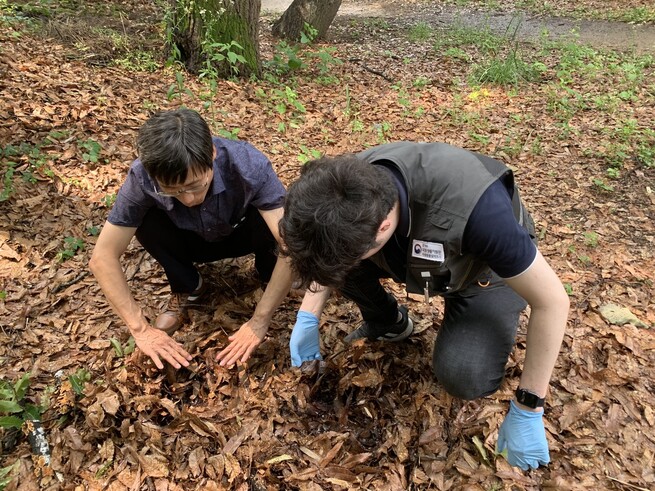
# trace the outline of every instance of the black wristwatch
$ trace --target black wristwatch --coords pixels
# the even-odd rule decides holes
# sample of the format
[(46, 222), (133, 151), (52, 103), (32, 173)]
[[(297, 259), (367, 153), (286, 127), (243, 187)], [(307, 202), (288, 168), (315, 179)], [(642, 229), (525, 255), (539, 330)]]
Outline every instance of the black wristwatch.
[(518, 388), (515, 393), (516, 398), (519, 403), (528, 407), (535, 409), (544, 406), (545, 398), (541, 398), (536, 394), (527, 390), (520, 388)]

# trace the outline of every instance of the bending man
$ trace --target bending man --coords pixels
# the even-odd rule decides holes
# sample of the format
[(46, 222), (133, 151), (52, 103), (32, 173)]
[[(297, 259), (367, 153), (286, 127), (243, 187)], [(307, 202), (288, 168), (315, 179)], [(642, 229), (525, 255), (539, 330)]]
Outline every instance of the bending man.
[[(163, 358), (175, 367), (188, 366), (191, 355), (170, 336), (183, 325), (188, 307), (201, 303), (207, 280), (200, 276), (194, 264), (255, 254), (255, 267), (261, 280), (268, 285), (252, 316), (230, 339), (230, 344), (216, 356), (225, 366), (246, 360), (265, 335), (274, 312), (290, 290), (291, 274), (287, 261), (276, 256), (285, 190), (266, 157), (248, 143), (212, 137), (208, 126), (199, 114), (189, 108), (155, 114), (140, 129), (137, 141), (138, 159), (133, 163), (95, 246), (89, 265), (110, 304), (130, 330), (138, 346), (161, 370)], [(131, 294), (119, 260), (135, 235), (144, 248), (161, 264), (169, 282), (172, 293), (166, 308), (151, 325)]]
[(445, 144), (400, 142), (375, 147), (358, 154), (319, 159), (306, 164), (299, 179), (289, 189), (280, 230), (288, 257), (305, 287), (314, 283), (302, 301), (290, 343), (292, 365), (320, 358), (318, 327), (320, 315), (333, 288), (358, 305), (364, 322), (344, 339), (348, 342), (361, 338), (390, 342), (402, 341), (411, 334), (414, 326), (405, 306), (399, 306), (397, 300), (383, 288), (379, 280), (386, 277), (405, 284), (408, 292), (444, 296), (445, 313), (432, 354), (433, 374), (451, 395), (464, 399), (482, 398), (497, 391), (504, 376), (506, 362), (514, 346), (519, 316), (528, 303), (531, 307), (525, 363), (518, 389), (499, 434), (498, 451), (507, 448), (509, 463), (525, 469), (550, 462), (542, 416), (544, 399), (562, 340), (570, 303), (561, 282), (536, 247), (533, 221), (522, 204), (511, 171), (497, 160)]

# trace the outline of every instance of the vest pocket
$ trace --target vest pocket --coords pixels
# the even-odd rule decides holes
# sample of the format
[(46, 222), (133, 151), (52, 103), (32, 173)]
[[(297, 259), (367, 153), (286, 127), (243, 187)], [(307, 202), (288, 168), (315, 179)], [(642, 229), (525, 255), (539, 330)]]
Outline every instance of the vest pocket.
[(430, 224), (440, 229), (445, 230), (449, 230), (452, 226), (454, 221), (453, 217), (445, 215), (441, 213), (430, 213), (429, 220)]
[(422, 294), (426, 293), (426, 289), (429, 296), (439, 295), (447, 292), (450, 281), (450, 271), (444, 268), (442, 263), (437, 264), (433, 263), (410, 263), (408, 269), (408, 273), (406, 283), (407, 292)]

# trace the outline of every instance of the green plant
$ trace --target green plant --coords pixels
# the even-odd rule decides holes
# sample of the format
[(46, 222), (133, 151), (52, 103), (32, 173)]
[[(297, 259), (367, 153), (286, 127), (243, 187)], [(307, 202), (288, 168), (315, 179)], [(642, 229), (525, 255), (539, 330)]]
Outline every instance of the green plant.
[(571, 284), (569, 283), (564, 283), (563, 285), (567, 295), (571, 296), (573, 293), (573, 288)]
[(423, 76), (418, 76), (412, 83), (412, 85), (416, 88), (422, 88), (427, 86), (432, 81), (428, 78)]
[(535, 137), (530, 146), (531, 150), (530, 150), (532, 154), (537, 156), (542, 155), (544, 150), (542, 141), (541, 137), (537, 136), (538, 137)]
[(655, 8), (646, 6), (642, 7), (635, 7), (624, 9), (620, 9), (611, 17), (620, 21), (636, 24), (647, 23), (651, 23), (655, 22)]
[(87, 227), (87, 233), (91, 236), (95, 237), (99, 235), (100, 231), (100, 228), (97, 226), (92, 226), (94, 225)]
[(102, 146), (96, 141), (92, 139), (87, 140), (83, 141), (82, 140), (78, 141), (78, 146), (83, 150), (82, 157), (83, 161), (86, 162), (97, 163), (102, 150)]
[(13, 145), (9, 144), (4, 147), (0, 147), (0, 163), (2, 166), (0, 171), (2, 187), (0, 194), (0, 202), (5, 201), (11, 197), (14, 192), (14, 181), (17, 171), (23, 181), (34, 183), (40, 178), (54, 178), (54, 171), (48, 166), (49, 162), (52, 157), (42, 152), (41, 147), (52, 143), (48, 136), (42, 142), (35, 144), (23, 142), (18, 145)]
[(74, 393), (78, 396), (83, 394), (85, 384), (90, 380), (91, 376), (90, 372), (85, 368), (79, 368), (75, 373), (68, 376), (68, 379), (70, 383)]
[(365, 127), (364, 123), (362, 121), (358, 119), (354, 119), (351, 123), (351, 128), (353, 132), (360, 132), (364, 131)]
[(520, 52), (517, 37), (522, 21), (522, 17), (514, 17), (506, 29), (505, 35), (501, 39), (503, 44), (507, 43), (509, 48), (502, 52), (499, 45), (489, 50), (492, 54), (492, 59), (479, 64), (474, 68), (472, 76), (477, 84), (487, 83), (504, 86), (518, 85), (522, 81), (532, 82), (538, 80), (542, 73), (546, 71), (546, 66), (540, 62), (528, 63), (523, 60)]
[(473, 140), (480, 143), (485, 146), (489, 144), (490, 140), (490, 137), (485, 135), (481, 135), (471, 131), (469, 133), (468, 131), (468, 136)]
[(519, 53), (517, 44), (514, 48), (510, 50), (503, 56), (495, 56), (490, 60), (479, 64), (474, 68), (472, 76), (475, 84), (482, 84), (487, 83), (495, 85), (508, 86), (517, 85), (521, 82), (533, 82), (538, 80), (545, 67), (542, 63), (527, 63), (522, 60)]
[(26, 393), (29, 387), (31, 374), (28, 372), (12, 384), (0, 379), (0, 427), (5, 428), (21, 428), (24, 422), (28, 420), (40, 420), (44, 408), (25, 402)]
[(375, 123), (373, 126), (377, 136), (377, 140), (379, 144), (388, 143), (390, 134), (392, 127), (390, 123), (386, 121), (381, 122), (383, 123)]
[(12, 478), (10, 474), (18, 468), (19, 464), (19, 460), (17, 460), (12, 465), (0, 468), (0, 491), (3, 491), (10, 482), (11, 482)]
[(316, 81), (325, 85), (338, 83), (339, 79), (335, 76), (331, 74), (333, 67), (343, 64), (342, 60), (334, 55), (336, 48), (324, 47), (315, 52), (310, 52), (308, 55), (308, 59), (315, 60), (315, 64), (320, 74), (316, 77)]
[(223, 138), (229, 139), (232, 140), (236, 140), (238, 139), (238, 135), (241, 130), (240, 128), (234, 128), (230, 130), (229, 130), (225, 128), (219, 128), (217, 131), (217, 135)]
[(503, 143), (501, 147), (502, 151), (506, 153), (509, 157), (515, 157), (519, 155), (522, 151), (524, 147), (524, 143), (522, 139), (514, 134), (509, 135), (504, 137)]
[(278, 130), (282, 133), (287, 130), (287, 125), (292, 128), (298, 128), (306, 111), (306, 109), (299, 99), (296, 91), (292, 88), (285, 85), (283, 89), (273, 88), (268, 95), (262, 88), (257, 88), (255, 92), (258, 97), (264, 100), (265, 104), (284, 119), (278, 123)]
[(5, 301), (7, 297), (7, 294), (6, 290), (0, 290), (0, 301)]
[(298, 156), (298, 160), (303, 164), (307, 163), (308, 161), (320, 158), (322, 154), (319, 150), (311, 149), (304, 145), (300, 145), (301, 152)]
[(606, 184), (604, 180), (599, 178), (594, 178), (593, 180), (593, 184), (600, 189), (607, 192), (612, 192), (614, 191), (614, 187), (610, 185)]
[(303, 30), (301, 32), (301, 38), (300, 40), (301, 44), (308, 44), (314, 41), (318, 34), (318, 30), (311, 25), (305, 22), (303, 26)]
[(3, 177), (2, 181), (3, 187), (0, 191), (0, 202), (5, 201), (10, 198), (14, 191), (13, 184), (13, 179), (15, 171), (16, 162), (8, 161), (1, 161), (4, 168), (2, 171)]
[(231, 73), (236, 76), (239, 72), (238, 65), (246, 63), (246, 58), (240, 53), (245, 50), (240, 44), (233, 40), (229, 43), (203, 42), (202, 47), (205, 57), (204, 68), (200, 76), (209, 76), (215, 78), (219, 77), (216, 66), (224, 61), (227, 62)]
[(398, 93), (398, 103), (407, 110), (411, 106), (411, 102), (410, 95), (408, 91), (404, 86), (400, 85), (394, 85), (393, 87)]
[(115, 202), (117, 197), (116, 193), (112, 193), (104, 196), (101, 200), (102, 204), (107, 208), (111, 208)]
[(137, 71), (154, 72), (160, 67), (160, 63), (155, 59), (152, 53), (140, 50), (130, 50), (128, 49), (123, 57), (117, 58), (113, 60), (113, 64), (129, 71)]
[(60, 250), (57, 254), (57, 261), (62, 262), (75, 256), (77, 251), (84, 250), (85, 244), (83, 240), (75, 237), (68, 236), (64, 240), (64, 249)]
[(318, 75), (314, 78), (317, 82), (325, 85), (338, 83), (339, 79), (332, 74), (332, 67), (344, 63), (335, 54), (338, 49), (330, 47), (322, 47), (316, 50), (309, 49), (305, 46), (310, 44), (318, 34), (317, 30), (305, 22), (299, 43), (289, 43), (285, 41), (278, 42), (274, 47), (272, 59), (265, 61), (263, 64), (266, 69), (265, 78), (275, 84), (281, 84), (277, 77), (312, 67), (318, 68)]
[(107, 473), (111, 468), (114, 462), (113, 458), (109, 460), (105, 461), (101, 467), (96, 471), (95, 476), (97, 479), (101, 478), (107, 474)]
[(598, 242), (599, 238), (598, 234), (596, 232), (590, 231), (592, 232), (585, 232), (584, 235), (584, 241), (587, 246), (594, 248), (598, 246)]
[(420, 42), (424, 41), (428, 39), (432, 36), (432, 29), (427, 23), (423, 22), (419, 22), (412, 26), (409, 30), (408, 36), (411, 41), (416, 42)]
[(461, 20), (455, 23), (453, 27), (441, 33), (437, 41), (434, 45), (434, 49), (439, 52), (445, 48), (467, 46), (475, 46), (484, 52), (496, 52), (506, 42), (504, 38), (494, 33), (487, 24), (483, 28), (475, 27), (468, 27)]
[(166, 97), (170, 101), (176, 98), (182, 99), (185, 94), (193, 99), (194, 95), (193, 92), (185, 86), (185, 81), (183, 72), (180, 70), (175, 71), (175, 82), (169, 86)]
[(578, 258), (583, 264), (587, 265), (591, 263), (591, 258), (587, 255), (582, 255), (578, 256)]
[(643, 165), (648, 168), (655, 168), (655, 139), (651, 135), (650, 141), (643, 141), (637, 144), (637, 160)]
[(291, 45), (285, 41), (281, 41), (275, 45), (273, 57), (272, 59), (263, 63), (266, 68), (274, 73), (279, 75), (289, 73), (287, 72), (298, 70), (304, 66), (304, 62), (299, 56), (299, 48), (295, 45)]
[(113, 348), (115, 353), (118, 358), (122, 358), (134, 352), (135, 346), (135, 340), (131, 335), (124, 347), (119, 340), (113, 337), (110, 339), (110, 343)]
[(444, 51), (443, 55), (450, 58), (457, 59), (468, 62), (471, 58), (466, 51), (458, 47), (450, 47)]
[(619, 179), (620, 177), (620, 170), (614, 167), (609, 167), (606, 172), (608, 177), (612, 179)]

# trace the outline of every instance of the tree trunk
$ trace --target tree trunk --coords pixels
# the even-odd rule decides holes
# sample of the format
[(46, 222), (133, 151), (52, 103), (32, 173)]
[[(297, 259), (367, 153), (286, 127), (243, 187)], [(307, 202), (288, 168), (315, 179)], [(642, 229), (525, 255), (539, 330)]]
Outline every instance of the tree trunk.
[(245, 63), (238, 62), (231, 65), (228, 60), (218, 61), (214, 58), (213, 66), (220, 77), (228, 77), (234, 75), (233, 67), (237, 69), (240, 76), (261, 75), (261, 65), (258, 36), (258, 23), (261, 7), (261, 0), (170, 0), (171, 10), (169, 18), (169, 49), (177, 51), (180, 59), (191, 73), (197, 73), (204, 67), (210, 52), (227, 55), (226, 51), (221, 51), (215, 48), (208, 52), (208, 44), (230, 45), (234, 41), (244, 49), (232, 46), (228, 49), (246, 59)]
[(273, 25), (272, 32), (276, 36), (296, 41), (300, 40), (305, 22), (318, 31), (316, 38), (320, 38), (324, 37), (329, 27), (334, 19), (343, 0), (294, 0), (293, 2), (279, 19)]

